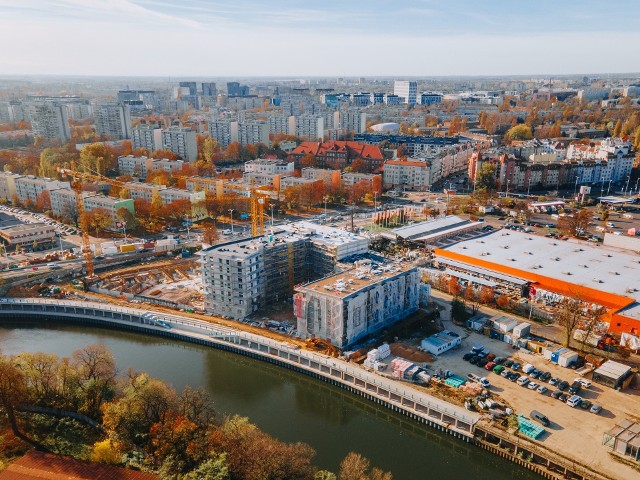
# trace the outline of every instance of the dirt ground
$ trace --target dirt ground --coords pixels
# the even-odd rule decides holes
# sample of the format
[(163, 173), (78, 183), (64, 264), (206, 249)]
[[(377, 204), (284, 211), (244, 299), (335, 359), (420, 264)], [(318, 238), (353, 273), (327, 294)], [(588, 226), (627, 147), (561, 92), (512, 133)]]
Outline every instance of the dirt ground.
[(611, 458), (608, 448), (602, 446), (603, 434), (614, 426), (618, 420), (640, 415), (640, 391), (628, 389), (621, 392), (594, 383), (589, 389), (584, 389), (579, 393), (582, 397), (602, 406), (603, 410), (598, 416), (586, 410), (573, 408), (549, 396), (555, 388), (546, 383), (534, 380), (550, 388), (548, 393), (543, 395), (462, 360), (462, 356), (476, 344), (481, 343), (498, 356), (509, 356), (523, 363), (530, 363), (540, 370), (549, 371), (552, 375), (570, 383), (578, 376), (574, 370), (561, 367), (547, 360), (541, 354), (535, 354), (522, 350), (514, 351), (510, 345), (476, 333), (469, 334), (462, 329), (453, 325), (449, 322), (445, 322), (445, 328), (461, 333), (464, 337), (461, 349), (447, 352), (440, 356), (430, 365), (434, 369), (439, 368), (451, 370), (461, 376), (471, 373), (487, 377), (492, 385), (491, 392), (500, 397), (518, 413), (528, 417), (534, 408), (546, 415), (552, 423), (545, 434), (536, 442), (566, 457), (573, 457), (592, 468), (608, 472), (620, 479), (639, 479), (640, 475), (635, 471)]
[(424, 363), (430, 363), (435, 359), (429, 353), (421, 351), (416, 348), (412, 346), (401, 343), (393, 343), (389, 345), (391, 351), (394, 356), (403, 358), (409, 360), (413, 362)]

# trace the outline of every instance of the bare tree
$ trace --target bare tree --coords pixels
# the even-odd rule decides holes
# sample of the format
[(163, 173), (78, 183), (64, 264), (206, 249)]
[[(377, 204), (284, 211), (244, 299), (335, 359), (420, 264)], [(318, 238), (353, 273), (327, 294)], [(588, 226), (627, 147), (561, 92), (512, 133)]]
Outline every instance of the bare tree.
[(562, 327), (565, 338), (564, 344), (567, 348), (569, 346), (574, 332), (580, 323), (583, 317), (585, 308), (585, 303), (578, 294), (574, 296), (567, 296), (561, 301), (555, 315), (559, 325)]

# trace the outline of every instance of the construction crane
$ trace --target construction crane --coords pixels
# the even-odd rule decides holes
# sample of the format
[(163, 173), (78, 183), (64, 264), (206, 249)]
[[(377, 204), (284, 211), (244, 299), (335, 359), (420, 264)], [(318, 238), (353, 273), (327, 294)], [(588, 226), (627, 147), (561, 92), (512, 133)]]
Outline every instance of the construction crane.
[[(82, 186), (83, 180), (106, 183), (120, 187), (126, 185), (122, 182), (105, 177), (99, 174), (88, 174), (77, 171), (75, 163), (72, 163), (72, 169), (60, 169), (61, 173), (69, 175), (72, 179), (71, 184), (72, 188), (75, 193), (77, 214), (79, 219), (82, 219), (85, 212), (83, 191)], [(89, 235), (84, 226), (80, 223), (79, 228), (82, 235), (82, 253), (85, 260), (86, 280), (91, 281), (94, 277), (94, 266)]]
[(264, 206), (265, 200), (263, 196), (258, 195), (254, 183), (254, 179), (251, 179), (251, 210), (252, 232), (252, 236), (264, 235)]

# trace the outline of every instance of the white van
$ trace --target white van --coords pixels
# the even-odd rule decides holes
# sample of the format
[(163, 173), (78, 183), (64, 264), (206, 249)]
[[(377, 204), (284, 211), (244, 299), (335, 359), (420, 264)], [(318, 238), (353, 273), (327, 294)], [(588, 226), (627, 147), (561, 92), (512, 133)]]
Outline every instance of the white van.
[(522, 371), (526, 374), (528, 374), (534, 370), (535, 370), (535, 367), (532, 365), (527, 363), (522, 367)]
[(223, 229), (223, 234), (225, 235), (229, 235), (231, 234), (231, 230), (229, 229), (225, 229), (224, 231)]
[(580, 403), (582, 401), (582, 397), (578, 395), (574, 395), (567, 399), (566, 404), (573, 408), (577, 407)]

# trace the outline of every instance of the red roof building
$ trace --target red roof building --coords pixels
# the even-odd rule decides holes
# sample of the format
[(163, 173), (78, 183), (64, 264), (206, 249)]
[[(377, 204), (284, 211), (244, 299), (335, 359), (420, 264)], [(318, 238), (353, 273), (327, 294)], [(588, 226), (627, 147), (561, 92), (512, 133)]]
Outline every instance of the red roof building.
[(32, 451), (12, 463), (0, 473), (0, 480), (159, 480), (158, 476), (154, 474), (107, 465), (80, 461), (70, 457), (61, 456)]
[(367, 166), (368, 173), (381, 169), (384, 161), (383, 154), (378, 146), (352, 141), (329, 141), (327, 142), (303, 142), (290, 153), (290, 161), (295, 161), (295, 168), (299, 169), (303, 166), (300, 162), (306, 155), (310, 154), (316, 157), (318, 161), (318, 167), (322, 168), (343, 169), (351, 164), (354, 160), (359, 159), (363, 160)]

